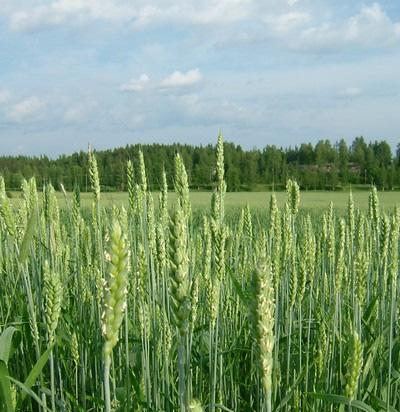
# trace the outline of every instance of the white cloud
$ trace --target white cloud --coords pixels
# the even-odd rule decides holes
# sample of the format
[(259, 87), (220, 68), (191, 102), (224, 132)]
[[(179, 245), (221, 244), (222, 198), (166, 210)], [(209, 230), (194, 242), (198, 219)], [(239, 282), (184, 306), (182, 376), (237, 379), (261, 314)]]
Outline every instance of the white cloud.
[[(262, 2), (255, 0), (136, 0), (68, 0), (38, 0), (31, 5), (23, 6), (24, 2), (20, 2), (10, 11), (10, 5), (4, 15), (9, 17), (11, 28), (15, 30), (31, 30), (64, 26), (83, 26), (95, 21), (99, 21), (125, 27), (140, 29), (152, 24), (207, 25), (218, 29), (222, 25), (231, 26), (233, 33), (227, 31), (230, 41), (236, 43), (246, 43), (275, 38), (282, 40), (284, 47), (305, 51), (319, 51), (336, 49), (349, 46), (368, 47), (380, 47), (396, 44), (400, 38), (400, 22), (391, 20), (378, 2), (362, 6), (357, 14), (345, 19), (337, 17), (335, 10), (320, 2), (306, 2), (302, 3), (298, 0), (266, 0)], [(249, 22), (248, 29), (236, 29), (240, 22)], [(261, 22), (267, 23), (267, 30), (263, 27), (259, 29)]]
[(199, 95), (197, 94), (184, 94), (182, 95), (172, 95), (168, 96), (168, 100), (171, 104), (170, 107), (182, 114), (178, 117), (184, 118), (186, 114), (192, 116), (196, 116), (203, 111), (203, 105)]
[(125, 91), (131, 91), (136, 92), (144, 90), (144, 89), (147, 85), (149, 83), (150, 79), (148, 75), (144, 73), (137, 79), (132, 79), (128, 82), (120, 86), (120, 90)]
[(301, 49), (334, 49), (352, 46), (367, 47), (381, 47), (397, 44), (400, 39), (400, 22), (393, 22), (384, 11), (379, 3), (374, 3), (370, 6), (363, 6), (359, 13), (340, 23), (328, 22), (324, 22), (318, 26), (313, 26), (305, 28), (292, 40), (292, 45)]
[(184, 19), (186, 18), (194, 23), (204, 24), (223, 23), (228, 23), (243, 20), (251, 15), (252, 15), (253, 1), (249, 0), (204, 0), (200, 2), (187, 2), (181, 17)]
[(340, 92), (340, 95), (346, 97), (356, 97), (360, 95), (361, 95), (362, 91), (359, 88), (355, 87), (348, 87)]
[(161, 81), (160, 86), (162, 88), (175, 88), (191, 86), (198, 83), (202, 80), (202, 76), (199, 69), (196, 68), (183, 73), (179, 71), (174, 72), (163, 80)]
[(12, 10), (15, 10), (15, 4), (16, 2), (12, 0), (0, 0), (0, 16), (4, 15), (5, 16), (12, 12)]
[(68, 123), (77, 123), (88, 120), (91, 115), (100, 107), (97, 100), (93, 98), (85, 98), (78, 101), (74, 101), (72, 102), (67, 100), (61, 104), (65, 109), (62, 115), (63, 120)]
[(45, 102), (35, 96), (31, 96), (17, 103), (11, 107), (8, 111), (7, 116), (10, 120), (17, 121), (22, 121), (27, 119), (32, 118), (40, 114), (41, 110), (45, 107)]
[[(55, 27), (65, 25), (81, 25), (91, 21), (100, 20), (111, 22), (125, 22), (135, 27), (142, 27), (149, 24), (164, 22), (179, 22), (187, 24), (225, 24), (243, 20), (253, 14), (256, 2), (255, 0), (187, 0), (183, 1), (169, 0), (137, 0), (133, 2), (129, 0), (53, 0), (49, 3), (42, 1), (41, 5), (34, 7), (19, 8), (10, 13), (10, 25), (15, 30), (32, 30), (47, 27)], [(278, 3), (278, 0), (270, 0), (265, 3)]]
[(10, 19), (11, 27), (15, 30), (27, 30), (45, 27), (59, 26), (67, 23), (80, 24), (93, 20), (122, 21), (128, 19), (132, 16), (131, 8), (117, 1), (107, 0), (56, 0), (48, 4), (29, 9), (19, 10), (11, 14)]
[(297, 12), (293, 11), (293, 12), (284, 13), (279, 15), (270, 15), (265, 18), (265, 21), (269, 27), (275, 34), (282, 35), (286, 35), (291, 31), (302, 27), (311, 21), (311, 16), (309, 13), (301, 12)]
[(347, 25), (347, 29), (345, 35), (350, 41), (368, 42), (372, 42), (376, 43), (397, 40), (400, 38), (400, 23), (392, 22), (382, 8), (379, 3), (375, 3), (370, 6), (366, 6), (362, 8), (359, 14), (351, 18), (350, 19)]
[(1, 105), (5, 103), (9, 100), (10, 96), (10, 92), (6, 90), (0, 89), (0, 105)]
[[(303, 52), (328, 52), (346, 49), (364, 49), (372, 48), (381, 49), (400, 45), (400, 21), (396, 21), (388, 15), (380, 4), (376, 2), (366, 6), (362, 6), (357, 13), (346, 17), (336, 15), (334, 10), (328, 7), (310, 3), (306, 7), (295, 4), (290, 5), (286, 2), (281, 2), (281, 7), (265, 7), (261, 6), (253, 11), (248, 21), (254, 23), (243, 30), (235, 30), (235, 24), (216, 39), (215, 44), (222, 47), (243, 44), (252, 44), (277, 42), (282, 47)], [(265, 25), (259, 25), (261, 21)]]
[(84, 120), (86, 117), (87, 112), (85, 107), (78, 105), (79, 106), (68, 108), (64, 114), (64, 120), (68, 122), (78, 122)]
[(171, 23), (176, 22), (184, 24), (208, 25), (223, 24), (228, 24), (244, 20), (249, 17), (253, 16), (254, 0), (203, 0), (197, 1), (193, 0), (189, 0), (178, 2), (173, 0), (155, 1), (154, 0), (138, 6), (134, 12), (132, 11), (132, 16), (134, 19), (134, 26), (139, 28), (152, 23)]
[(200, 99), (198, 94), (187, 94), (189, 95), (185, 95), (181, 96), (181, 100), (185, 105), (189, 106), (193, 106), (199, 103)]

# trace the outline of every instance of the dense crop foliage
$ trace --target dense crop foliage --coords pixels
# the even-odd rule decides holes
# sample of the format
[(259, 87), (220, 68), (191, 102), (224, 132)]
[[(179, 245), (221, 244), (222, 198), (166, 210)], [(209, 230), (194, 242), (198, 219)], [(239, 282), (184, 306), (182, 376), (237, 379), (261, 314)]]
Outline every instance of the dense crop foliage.
[(176, 155), (174, 176), (175, 206), (169, 210), (167, 178), (164, 172), (160, 177), (162, 187), (157, 209), (149, 192), (143, 155), (127, 165), (128, 207), (102, 208), (96, 157), (89, 153), (89, 173), (93, 196), (92, 210), (81, 209), (79, 191), (75, 192), (69, 209), (61, 211), (52, 185), (45, 186), (43, 200), (39, 201), (35, 181), (23, 181), (24, 200), (18, 209), (13, 208), (0, 178), (0, 411), (8, 411), (268, 411), (335, 411), (339, 410), (400, 411), (399, 274), (399, 212), (382, 213), (376, 190), (371, 188), (369, 206), (366, 213), (356, 209), (350, 193), (347, 214), (338, 214), (333, 207), (311, 216), (301, 210), (299, 186), (293, 179), (287, 182), (287, 202), (283, 208), (278, 208), (275, 195), (256, 218), (248, 206), (238, 214), (224, 208), (224, 198), (226, 190), (223, 145), (221, 136), (217, 144), (215, 168), (216, 186), (209, 212), (192, 212), (186, 171), (181, 157)]

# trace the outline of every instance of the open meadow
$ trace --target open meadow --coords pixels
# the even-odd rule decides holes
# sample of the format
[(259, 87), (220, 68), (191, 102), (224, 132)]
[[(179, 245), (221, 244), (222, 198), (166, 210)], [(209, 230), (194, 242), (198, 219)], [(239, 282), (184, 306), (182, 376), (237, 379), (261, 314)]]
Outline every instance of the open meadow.
[[(305, 210), (314, 211), (320, 211), (329, 207), (331, 201), (337, 211), (344, 211), (348, 205), (349, 192), (343, 191), (338, 192), (326, 191), (303, 191), (301, 195), (301, 208)], [(234, 208), (232, 209), (242, 208), (249, 204), (250, 208), (267, 210), (272, 192), (227, 192), (225, 196), (225, 204), (227, 209)], [(107, 192), (102, 193), (100, 202), (103, 207), (109, 208), (114, 205), (128, 207), (128, 192)], [(203, 209), (210, 208), (212, 192), (201, 192), (191, 191), (189, 197), (193, 209)], [(400, 192), (396, 191), (387, 191), (378, 193), (382, 209), (388, 211), (400, 204)], [(352, 192), (355, 205), (359, 208), (365, 210), (368, 206), (369, 191), (356, 191)], [(65, 208), (70, 208), (72, 204), (72, 193), (63, 194), (59, 190), (56, 194), (60, 207)], [(82, 193), (80, 195), (82, 208), (90, 208), (92, 204), (92, 193)], [(275, 192), (277, 203), (279, 207), (284, 206), (287, 198), (286, 192)], [(17, 205), (23, 200), (23, 194), (19, 192), (12, 192), (12, 202)], [(170, 192), (168, 198), (168, 206), (172, 208), (176, 201), (176, 196), (174, 192)], [(159, 192), (152, 192), (155, 207), (158, 207)]]

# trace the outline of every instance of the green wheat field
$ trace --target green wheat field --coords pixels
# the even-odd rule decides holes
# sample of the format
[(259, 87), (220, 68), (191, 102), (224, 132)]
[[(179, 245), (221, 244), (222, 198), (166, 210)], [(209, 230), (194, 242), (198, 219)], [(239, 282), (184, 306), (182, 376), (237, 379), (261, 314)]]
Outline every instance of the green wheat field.
[(175, 160), (174, 187), (167, 188), (165, 174), (160, 177), (164, 183), (160, 193), (149, 193), (143, 155), (137, 164), (127, 163), (128, 193), (102, 193), (95, 155), (89, 152), (91, 193), (61, 193), (49, 185), (39, 194), (34, 179), (22, 183), (22, 193), (9, 193), (0, 177), (0, 411), (79, 411), (229, 412), (248, 411), (382, 411), (400, 411), (399, 260), (400, 195), (394, 192), (378, 193), (374, 187), (364, 192), (300, 192), (296, 181), (288, 180), (286, 193), (225, 193), (223, 141), (220, 135), (216, 148), (215, 173), (216, 190), (212, 193), (190, 192), (184, 164), (179, 154)]
[[(343, 211), (347, 208), (350, 190), (337, 192), (327, 191), (309, 191), (301, 193), (301, 209), (315, 210), (320, 211), (328, 208), (331, 202), (334, 204), (335, 209)], [(225, 206), (228, 210), (242, 208), (248, 205), (254, 210), (268, 209), (271, 196), (273, 192), (228, 192), (225, 196)], [(106, 192), (101, 194), (100, 205), (106, 208), (110, 208), (114, 205), (120, 207), (124, 205), (125, 209), (128, 205), (128, 195), (124, 192)], [(198, 192), (194, 191), (189, 193), (190, 201), (193, 209), (209, 209), (211, 204), (212, 192)], [(379, 192), (379, 199), (381, 208), (388, 211), (392, 210), (398, 203), (400, 206), (400, 192), (396, 191), (389, 191), (385, 192)], [(364, 209), (368, 208), (369, 191), (353, 191), (352, 196), (357, 208)], [(68, 209), (72, 207), (73, 197), (73, 193), (64, 193), (59, 190), (56, 195), (60, 208)], [(91, 208), (93, 195), (90, 193), (82, 193), (80, 195), (80, 204), (83, 209)], [(276, 199), (279, 207), (284, 207), (287, 197), (286, 192), (275, 192)], [(12, 205), (19, 206), (23, 201), (24, 198), (22, 193), (12, 192)], [(176, 195), (173, 191), (168, 194), (168, 206), (172, 209), (176, 201)], [(159, 192), (152, 192), (155, 208), (159, 206)], [(39, 199), (43, 199), (42, 193), (38, 194)]]

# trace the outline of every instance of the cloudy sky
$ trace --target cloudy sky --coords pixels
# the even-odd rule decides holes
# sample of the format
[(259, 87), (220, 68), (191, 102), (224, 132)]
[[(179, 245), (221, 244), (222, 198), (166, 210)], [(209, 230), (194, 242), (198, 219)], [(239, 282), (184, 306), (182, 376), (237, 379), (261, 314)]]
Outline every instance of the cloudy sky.
[(287, 146), (322, 138), (351, 140), (359, 134), (371, 139), (386, 138), (393, 146), (400, 141), (400, 1), (384, 0), (380, 2), (337, 0), (7, 0), (0, 0), (0, 154), (58, 154), (86, 148), (89, 141), (98, 149), (138, 142), (172, 142), (205, 143), (214, 142), (219, 130), (230, 140), (249, 148), (274, 144)]

